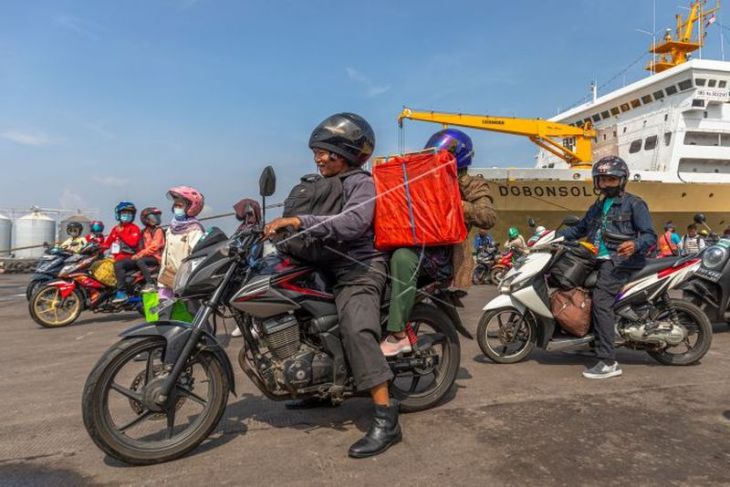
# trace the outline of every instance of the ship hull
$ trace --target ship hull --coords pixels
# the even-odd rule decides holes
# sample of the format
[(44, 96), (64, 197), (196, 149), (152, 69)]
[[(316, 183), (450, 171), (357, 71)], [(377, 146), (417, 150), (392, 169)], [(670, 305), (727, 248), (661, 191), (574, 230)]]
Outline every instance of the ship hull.
[[(556, 228), (567, 215), (582, 216), (596, 199), (591, 180), (566, 181), (552, 180), (513, 180), (489, 178), (488, 174), (483, 175), (489, 180), (499, 223), (490, 231), (500, 241), (505, 240), (508, 227), (515, 226), (526, 236), (533, 234), (527, 223), (529, 218), (548, 228)], [(646, 181), (628, 183), (627, 191), (640, 197), (647, 202), (656, 229), (659, 233), (667, 221), (673, 222), (681, 234), (685, 233), (687, 225), (693, 222), (693, 216), (697, 213), (704, 213), (708, 224), (719, 234), (730, 224), (730, 184), (694, 183), (690, 184)]]

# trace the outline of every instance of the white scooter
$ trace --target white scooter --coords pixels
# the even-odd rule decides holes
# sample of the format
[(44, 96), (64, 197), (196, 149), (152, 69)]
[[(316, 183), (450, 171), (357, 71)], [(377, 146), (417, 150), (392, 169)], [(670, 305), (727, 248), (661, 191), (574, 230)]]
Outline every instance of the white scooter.
[[(556, 231), (548, 231), (531, 248), (529, 254), (520, 258), (505, 276), (499, 287), (499, 295), (486, 304), (478, 326), (477, 337), (480, 348), (492, 361), (502, 364), (515, 363), (525, 359), (536, 346), (547, 351), (569, 351), (589, 349), (594, 341), (593, 333), (578, 338), (563, 332), (551, 312), (549, 297), (554, 290), (548, 278), (552, 267), (571, 245), (556, 237)], [(646, 266), (635, 274), (630, 282), (625, 285), (617, 296), (614, 307), (617, 318), (616, 345), (647, 351), (655, 360), (666, 365), (687, 365), (699, 361), (709, 349), (712, 341), (712, 328), (707, 316), (696, 306), (687, 301), (671, 298), (669, 292), (692, 275), (700, 266), (700, 259), (695, 256), (657, 259), (648, 259)], [(597, 272), (593, 271), (582, 286), (589, 290), (596, 285)], [(576, 224), (576, 217), (564, 220), (563, 225)]]

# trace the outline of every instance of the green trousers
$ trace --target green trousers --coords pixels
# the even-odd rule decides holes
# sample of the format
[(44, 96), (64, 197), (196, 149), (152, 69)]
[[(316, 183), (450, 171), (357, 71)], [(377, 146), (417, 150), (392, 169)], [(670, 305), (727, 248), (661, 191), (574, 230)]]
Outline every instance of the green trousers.
[(417, 285), (419, 258), (419, 252), (410, 248), (400, 248), (393, 253), (390, 259), (391, 295), (387, 332), (401, 332), (405, 330), (405, 326), (413, 308), (417, 289)]

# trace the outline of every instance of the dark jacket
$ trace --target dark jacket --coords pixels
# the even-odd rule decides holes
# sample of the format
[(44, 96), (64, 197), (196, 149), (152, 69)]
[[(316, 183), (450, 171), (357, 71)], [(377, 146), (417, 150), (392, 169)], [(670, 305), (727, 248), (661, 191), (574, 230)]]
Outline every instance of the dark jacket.
[[(604, 240), (612, 260), (617, 267), (632, 268), (642, 268), (646, 263), (645, 254), (656, 246), (657, 236), (654, 230), (651, 216), (646, 203), (641, 198), (625, 192), (622, 196), (616, 197), (607, 215), (605, 232), (633, 237), (637, 247), (636, 253), (629, 258), (625, 259), (617, 255), (616, 251), (618, 244)], [(577, 240), (585, 237), (588, 242), (593, 243), (602, 224), (604, 199), (600, 197), (588, 210), (585, 216), (577, 225), (559, 231), (557, 236), (562, 236), (567, 240)]]
[(341, 212), (333, 216), (302, 215), (298, 217), (302, 223), (301, 228), (313, 237), (332, 242), (340, 242), (346, 244), (346, 257), (336, 264), (339, 268), (375, 260), (386, 260), (385, 255), (375, 249), (373, 224), (375, 203), (375, 189), (372, 176), (363, 170), (343, 178), (342, 188), (344, 204)]

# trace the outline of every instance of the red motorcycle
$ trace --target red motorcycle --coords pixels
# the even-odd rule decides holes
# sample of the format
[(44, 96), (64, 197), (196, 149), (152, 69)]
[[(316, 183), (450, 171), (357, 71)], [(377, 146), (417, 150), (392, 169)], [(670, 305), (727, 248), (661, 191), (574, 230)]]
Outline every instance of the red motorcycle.
[(60, 271), (57, 279), (47, 283), (34, 294), (29, 304), (29, 312), (32, 319), (41, 326), (48, 328), (56, 328), (66, 326), (77, 320), (83, 310), (89, 310), (96, 313), (101, 312), (113, 313), (124, 311), (136, 311), (143, 313), (140, 290), (144, 283), (143, 275), (139, 271), (131, 275), (128, 279), (128, 285), (131, 292), (129, 300), (124, 303), (116, 304), (112, 303), (117, 287), (106, 284), (95, 278), (92, 269), (102, 256), (98, 251), (88, 256), (81, 255), (72, 257)]

